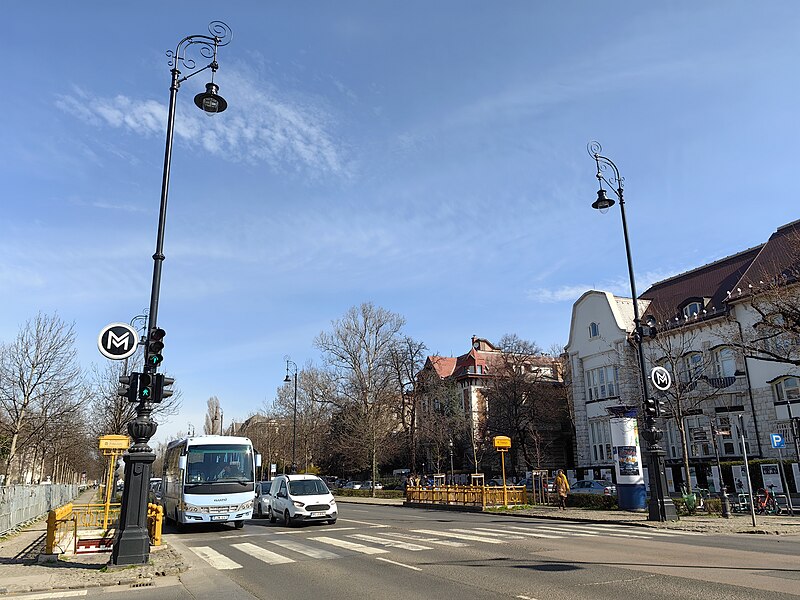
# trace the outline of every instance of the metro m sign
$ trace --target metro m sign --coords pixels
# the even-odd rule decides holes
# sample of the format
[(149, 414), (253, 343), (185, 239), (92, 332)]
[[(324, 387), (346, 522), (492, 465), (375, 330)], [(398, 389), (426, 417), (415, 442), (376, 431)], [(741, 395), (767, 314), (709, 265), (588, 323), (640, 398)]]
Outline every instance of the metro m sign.
[(131, 356), (136, 352), (138, 345), (138, 332), (131, 326), (124, 323), (112, 323), (102, 329), (98, 338), (98, 347), (101, 354), (107, 358), (115, 360), (121, 360)]

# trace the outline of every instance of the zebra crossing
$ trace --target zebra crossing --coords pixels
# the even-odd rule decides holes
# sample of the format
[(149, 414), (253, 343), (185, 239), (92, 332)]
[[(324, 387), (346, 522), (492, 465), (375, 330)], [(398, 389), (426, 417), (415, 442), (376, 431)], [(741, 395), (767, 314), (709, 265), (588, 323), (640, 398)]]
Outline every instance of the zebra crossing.
[(357, 533), (351, 528), (332, 528), (324, 530), (326, 535), (310, 535), (300, 541), (283, 536), (276, 539), (265, 539), (263, 545), (247, 542), (233, 543), (221, 550), (205, 545), (189, 546), (190, 550), (212, 567), (219, 570), (231, 570), (243, 568), (242, 561), (255, 560), (270, 565), (285, 565), (309, 559), (325, 560), (357, 555), (373, 556), (386, 555), (393, 551), (421, 552), (433, 550), (437, 547), (490, 547), (497, 544), (535, 539), (550, 540), (574, 538), (605, 538), (678, 540), (682, 537), (702, 535), (702, 533), (677, 530), (670, 531), (620, 526), (611, 524), (588, 524), (573, 522), (560, 523), (550, 522), (546, 524), (502, 525), (490, 525), (477, 524), (469, 528), (459, 527), (440, 529), (422, 528), (391, 532), (388, 527), (375, 533)]

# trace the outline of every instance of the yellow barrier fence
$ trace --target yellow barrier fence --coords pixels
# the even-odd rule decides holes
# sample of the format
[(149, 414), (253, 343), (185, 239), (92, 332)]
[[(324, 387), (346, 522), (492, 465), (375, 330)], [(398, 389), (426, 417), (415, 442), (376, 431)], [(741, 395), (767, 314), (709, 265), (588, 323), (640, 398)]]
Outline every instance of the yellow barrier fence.
[[(69, 503), (48, 512), (45, 554), (64, 553), (62, 544), (66, 536), (71, 533), (73, 540), (73, 547), (78, 538), (78, 529), (102, 529), (106, 531), (114, 527), (118, 521), (120, 509), (120, 504), (111, 504), (107, 513), (105, 504), (75, 504)], [(149, 503), (147, 509), (147, 525), (150, 543), (155, 546), (161, 545), (163, 518), (163, 508), (159, 505)]]
[(406, 490), (406, 500), (411, 503), (436, 504), (470, 506), (510, 506), (527, 504), (528, 501), (525, 486), (508, 486), (504, 487), (482, 486), (439, 486), (430, 488), (418, 487), (411, 487)]

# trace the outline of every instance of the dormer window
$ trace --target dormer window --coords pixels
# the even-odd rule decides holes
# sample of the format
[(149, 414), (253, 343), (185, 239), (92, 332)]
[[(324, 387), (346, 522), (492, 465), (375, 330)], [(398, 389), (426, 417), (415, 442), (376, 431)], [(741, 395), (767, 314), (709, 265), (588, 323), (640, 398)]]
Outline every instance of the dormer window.
[(702, 310), (702, 304), (698, 301), (691, 301), (683, 308), (682, 313), (685, 318), (690, 318), (695, 316), (699, 314)]
[(599, 327), (597, 323), (596, 322), (592, 322), (589, 326), (589, 339), (594, 338), (599, 336)]

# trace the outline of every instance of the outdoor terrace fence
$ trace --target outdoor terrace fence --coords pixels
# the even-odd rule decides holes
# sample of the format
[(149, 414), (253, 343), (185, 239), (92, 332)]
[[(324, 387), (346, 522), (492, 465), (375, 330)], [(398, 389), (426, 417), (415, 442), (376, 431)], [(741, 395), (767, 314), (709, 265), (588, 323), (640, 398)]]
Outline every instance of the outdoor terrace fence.
[(406, 491), (406, 501), (409, 503), (472, 506), (488, 507), (495, 506), (510, 506), (528, 504), (531, 499), (524, 486), (508, 486), (504, 487), (496, 486), (451, 485), (453, 486), (409, 487)]

